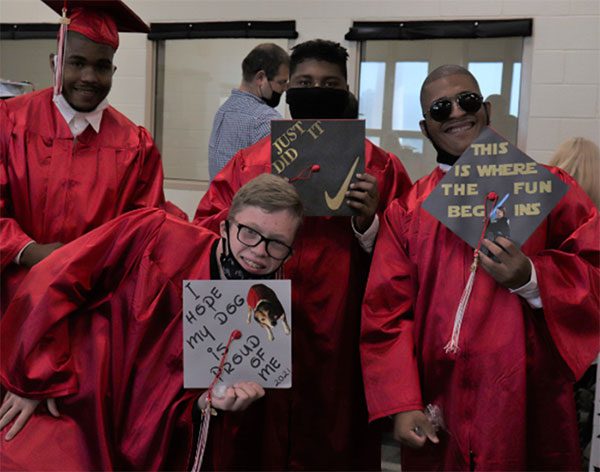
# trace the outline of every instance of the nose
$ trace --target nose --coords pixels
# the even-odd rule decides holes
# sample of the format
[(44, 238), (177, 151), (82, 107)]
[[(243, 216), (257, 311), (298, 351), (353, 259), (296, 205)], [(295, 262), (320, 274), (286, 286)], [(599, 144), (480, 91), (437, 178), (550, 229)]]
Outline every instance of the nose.
[(452, 109), (450, 117), (459, 117), (465, 114), (466, 112), (459, 106), (458, 101), (456, 98), (452, 98), (454, 99), (451, 99)]
[(266, 248), (267, 242), (263, 240), (257, 245), (252, 248), (252, 252), (257, 256), (263, 257), (267, 257), (268, 255)]
[(97, 82), (98, 78), (96, 71), (94, 67), (90, 65), (84, 67), (81, 72), (81, 80), (85, 82), (90, 82), (94, 83)]

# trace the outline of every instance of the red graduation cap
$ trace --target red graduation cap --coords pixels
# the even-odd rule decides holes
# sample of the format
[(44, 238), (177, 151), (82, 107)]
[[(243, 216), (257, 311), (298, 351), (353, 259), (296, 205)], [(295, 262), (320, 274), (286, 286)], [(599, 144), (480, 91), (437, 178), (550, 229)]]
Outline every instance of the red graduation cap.
[(116, 50), (119, 44), (119, 37), (118, 32), (149, 32), (149, 27), (121, 0), (41, 0), (47, 5), (62, 16), (58, 37), (58, 51), (57, 66), (55, 70), (54, 95), (59, 95), (62, 90), (62, 74), (67, 31), (74, 31), (97, 43), (106, 44)]
[(75, 31), (95, 42), (108, 45), (117, 50), (119, 43), (118, 32), (149, 32), (149, 26), (121, 0), (41, 0), (60, 15), (66, 7), (66, 17), (70, 20), (67, 27), (68, 31)]

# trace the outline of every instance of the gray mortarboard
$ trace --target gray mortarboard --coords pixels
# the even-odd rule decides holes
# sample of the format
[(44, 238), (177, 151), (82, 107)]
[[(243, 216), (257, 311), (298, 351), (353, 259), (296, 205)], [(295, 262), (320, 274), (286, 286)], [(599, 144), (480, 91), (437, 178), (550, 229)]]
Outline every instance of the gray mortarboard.
[(309, 216), (350, 216), (356, 213), (346, 202), (345, 194), (352, 182), (356, 181), (356, 173), (364, 173), (365, 153), (365, 120), (303, 120), (275, 120), (271, 122), (271, 140), (272, 146), (271, 161), (273, 174), (287, 177), (296, 188), (305, 207), (305, 213)]
[(0, 79), (0, 99), (4, 99), (13, 97), (24, 94), (28, 92), (33, 90), (33, 85), (28, 82), (20, 82)]
[[(484, 236), (492, 240), (499, 235), (508, 237), (519, 245), (522, 245), (556, 205), (568, 190), (568, 186), (544, 167), (537, 163), (488, 126), (461, 156), (424, 202), (423, 208), (475, 249), (482, 234), (485, 213), (489, 215), (489, 226)], [(488, 202), (486, 211), (486, 196), (495, 192), (496, 198), (493, 203)]]

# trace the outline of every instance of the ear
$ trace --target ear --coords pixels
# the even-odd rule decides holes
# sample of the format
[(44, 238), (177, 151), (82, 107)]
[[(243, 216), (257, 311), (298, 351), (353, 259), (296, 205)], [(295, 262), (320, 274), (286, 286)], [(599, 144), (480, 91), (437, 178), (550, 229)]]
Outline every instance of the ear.
[(267, 80), (266, 72), (263, 70), (259, 70), (255, 75), (255, 81), (262, 82), (265, 80)]
[(114, 76), (114, 74), (115, 74), (117, 70), (117, 66), (113, 65), (112, 68), (113, 66), (112, 76)]
[(52, 74), (55, 74), (56, 62), (56, 60), (57, 56), (53, 53), (52, 52), (49, 56), (49, 60), (50, 68), (52, 72)]
[(226, 225), (225, 220), (224, 220), (220, 222), (220, 236), (223, 238), (227, 238)]
[(430, 138), (427, 125), (426, 120), (420, 120), (419, 125), (422, 133), (426, 138), (430, 139)]

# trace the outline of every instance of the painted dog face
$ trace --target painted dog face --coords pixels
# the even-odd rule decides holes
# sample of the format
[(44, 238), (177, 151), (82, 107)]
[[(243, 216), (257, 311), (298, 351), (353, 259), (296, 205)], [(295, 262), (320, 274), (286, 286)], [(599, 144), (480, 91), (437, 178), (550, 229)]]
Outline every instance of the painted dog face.
[(260, 303), (254, 313), (254, 317), (257, 322), (262, 325), (266, 325), (272, 327), (277, 325), (277, 321), (282, 315), (282, 313), (276, 313), (272, 308), (269, 303)]

